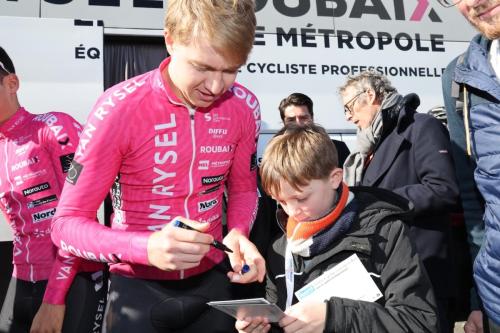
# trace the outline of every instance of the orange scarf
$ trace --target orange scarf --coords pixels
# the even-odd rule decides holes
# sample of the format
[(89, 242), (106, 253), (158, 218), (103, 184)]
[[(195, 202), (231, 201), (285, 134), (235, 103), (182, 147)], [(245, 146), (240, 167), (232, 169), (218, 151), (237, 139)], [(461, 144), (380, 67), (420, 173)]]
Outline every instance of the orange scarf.
[(307, 239), (331, 224), (333, 224), (342, 213), (348, 200), (349, 192), (348, 186), (342, 181), (342, 189), (341, 193), (340, 198), (336, 206), (330, 213), (318, 220), (312, 221), (298, 222), (294, 219), (290, 217), (288, 219), (286, 228), (287, 234), (287, 239), (292, 241), (299, 240), (303, 240)]

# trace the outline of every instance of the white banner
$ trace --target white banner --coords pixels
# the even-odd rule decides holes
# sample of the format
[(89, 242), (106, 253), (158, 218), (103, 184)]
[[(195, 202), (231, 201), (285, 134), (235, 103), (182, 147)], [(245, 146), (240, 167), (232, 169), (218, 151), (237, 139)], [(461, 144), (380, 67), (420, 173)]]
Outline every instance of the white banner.
[[(349, 31), (355, 35), (361, 32), (374, 30), (394, 35), (398, 33), (419, 34), (422, 39), (430, 38), (430, 34), (442, 34), (445, 40), (458, 41), (469, 41), (475, 32), (463, 19), (456, 8), (444, 8), (435, 1), (427, 0), (256, 0), (257, 23), (261, 31), (268, 33), (279, 33), (280, 31), (311, 34), (335, 34), (339, 31)], [(105, 28), (162, 30), (167, 0), (0, 0), (0, 15), (9, 16), (25, 16), (103, 20)], [(157, 35), (159, 31), (150, 33)]]
[(281, 127), (281, 120), (279, 116), (278, 105), (283, 98), (294, 92), (301, 92), (311, 97), (314, 103), (315, 121), (331, 131), (354, 129), (344, 118), (343, 107), (337, 93), (338, 87), (342, 85), (349, 74), (357, 74), (366, 69), (373, 68), (388, 76), (392, 83), (401, 94), (417, 93), (421, 100), (420, 112), (426, 112), (434, 106), (443, 105), (441, 89), (441, 73), (452, 59), (466, 49), (468, 42), (447, 42), (438, 38), (431, 41), (417, 41), (409, 39), (394, 40), (390, 43), (374, 39), (365, 38), (346, 41), (336, 37), (329, 37), (327, 44), (322, 36), (312, 35), (307, 40), (308, 47), (303, 46), (304, 41), (303, 36), (292, 36), (287, 40), (282, 36), (271, 34), (264, 34), (259, 40), (266, 45), (255, 45), (246, 65), (242, 67), (237, 80), (255, 93), (261, 102), (262, 130), (275, 130)]

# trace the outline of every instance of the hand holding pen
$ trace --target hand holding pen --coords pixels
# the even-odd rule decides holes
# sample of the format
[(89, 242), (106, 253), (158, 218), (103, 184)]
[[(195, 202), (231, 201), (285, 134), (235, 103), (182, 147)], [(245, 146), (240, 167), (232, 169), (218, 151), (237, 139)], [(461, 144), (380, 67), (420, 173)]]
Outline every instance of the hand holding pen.
[(147, 259), (151, 265), (163, 270), (184, 270), (198, 266), (203, 258), (210, 250), (211, 244), (214, 240), (212, 235), (205, 233), (210, 227), (210, 223), (202, 223), (178, 217), (178, 219), (196, 230), (187, 230), (174, 226), (170, 223), (166, 225), (160, 230), (152, 233), (147, 239)]
[[(245, 248), (254, 255), (256, 254), (252, 251), (254, 248), (257, 255), (257, 262), (262, 259), (261, 269), (265, 269), (264, 261), (252, 243), (244, 236), (235, 230), (230, 232), (227, 237), (234, 245), (234, 251), (223, 243), (214, 239), (210, 245), (217, 249), (225, 252), (229, 257), (233, 271), (228, 272), (228, 276), (232, 282), (241, 283), (248, 283), (263, 278), (264, 271), (260, 275), (257, 268), (252, 259), (250, 265), (246, 263), (244, 257), (245, 251), (240, 251)], [(199, 230), (183, 221), (179, 218), (175, 218), (171, 224), (175, 227), (190, 230), (194, 230), (199, 231)], [(250, 244), (250, 250), (248, 250), (248, 244)]]

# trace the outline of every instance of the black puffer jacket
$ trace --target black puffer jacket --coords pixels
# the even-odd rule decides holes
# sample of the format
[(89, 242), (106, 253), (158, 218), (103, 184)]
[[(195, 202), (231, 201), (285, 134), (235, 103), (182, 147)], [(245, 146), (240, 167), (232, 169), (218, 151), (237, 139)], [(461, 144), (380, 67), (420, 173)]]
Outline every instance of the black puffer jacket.
[[(333, 297), (328, 302), (327, 318), (324, 332), (438, 332), (435, 299), (430, 282), (421, 262), (408, 236), (408, 228), (403, 221), (410, 219), (412, 208), (409, 202), (398, 195), (384, 189), (361, 187), (353, 187), (349, 190), (353, 192), (358, 203), (358, 215), (347, 233), (332, 243), (328, 250), (310, 258), (294, 256), (295, 272), (303, 272), (295, 277), (295, 291), (299, 289), (329, 269), (355, 253), (369, 272), (381, 277), (373, 279), (384, 295), (381, 299), (373, 303)], [(276, 303), (283, 309), (286, 301), (286, 282), (284, 277), (286, 236), (282, 236), (274, 242), (267, 255), (267, 271), (266, 298), (270, 301)], [(284, 231), (286, 221), (279, 221)], [(294, 296), (293, 304), (298, 302)]]

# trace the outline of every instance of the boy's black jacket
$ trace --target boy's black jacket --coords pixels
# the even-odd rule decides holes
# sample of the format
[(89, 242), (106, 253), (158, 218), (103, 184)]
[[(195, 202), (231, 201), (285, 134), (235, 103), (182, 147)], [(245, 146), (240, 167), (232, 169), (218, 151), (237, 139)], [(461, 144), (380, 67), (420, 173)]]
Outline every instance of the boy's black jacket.
[[(299, 289), (329, 269), (355, 253), (369, 272), (381, 277), (374, 277), (375, 282), (384, 295), (382, 299), (373, 303), (333, 297), (327, 301), (327, 318), (324, 332), (437, 332), (436, 304), (431, 285), (413, 245), (408, 236), (408, 226), (404, 223), (410, 223), (412, 214), (412, 204), (398, 195), (384, 189), (365, 187), (351, 187), (350, 191), (354, 194), (359, 206), (358, 217), (344, 236), (332, 243), (329, 249), (311, 258), (294, 256), (295, 272), (300, 274), (295, 274), (295, 290)], [(267, 254), (267, 267), (266, 298), (284, 309), (286, 298), (286, 283), (284, 277), (274, 277), (284, 274), (284, 256), (287, 236), (283, 235), (274, 241)], [(285, 231), (286, 220), (278, 221)], [(298, 300), (294, 297), (294, 304)]]

